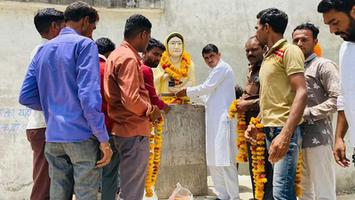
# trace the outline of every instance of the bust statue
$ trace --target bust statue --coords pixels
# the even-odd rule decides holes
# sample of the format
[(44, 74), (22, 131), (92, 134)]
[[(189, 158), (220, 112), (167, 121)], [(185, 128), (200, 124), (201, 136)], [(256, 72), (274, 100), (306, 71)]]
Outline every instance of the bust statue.
[(188, 103), (188, 98), (176, 98), (175, 93), (186, 87), (195, 86), (195, 72), (194, 65), (192, 61), (189, 53), (185, 51), (185, 45), (183, 36), (179, 33), (173, 32), (166, 37), (165, 44), (166, 49), (163, 53), (159, 66), (154, 70), (155, 86), (163, 101), (167, 103)]

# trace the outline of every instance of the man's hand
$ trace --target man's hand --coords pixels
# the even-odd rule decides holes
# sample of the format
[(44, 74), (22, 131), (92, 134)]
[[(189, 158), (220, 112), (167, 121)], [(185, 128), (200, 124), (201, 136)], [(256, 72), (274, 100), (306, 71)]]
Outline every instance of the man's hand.
[(336, 138), (334, 145), (333, 152), (333, 153), (336, 163), (342, 167), (349, 167), (350, 163), (349, 159), (346, 158), (346, 146), (343, 139), (341, 138)]
[(172, 108), (168, 105), (167, 104), (163, 110), (165, 114), (168, 114), (171, 109)]
[(187, 96), (186, 92), (186, 88), (181, 90), (175, 94), (177, 98), (178, 97), (183, 97)]
[(258, 132), (257, 127), (256, 129), (255, 125), (248, 125), (248, 126), (244, 134), (245, 137), (247, 141), (251, 143), (252, 144), (256, 144), (257, 140), (256, 142), (256, 136)]
[(275, 137), (272, 142), (269, 149), (269, 156), (268, 160), (272, 163), (274, 164), (275, 163), (284, 157), (287, 153), (289, 149), (290, 143), (290, 138), (286, 137), (284, 133), (283, 132), (284, 129), (282, 129), (280, 134)]
[(348, 129), (348, 125), (346, 117), (344, 111), (338, 111), (337, 122), (336, 128), (335, 141), (333, 150), (333, 154), (336, 162), (338, 164), (342, 167), (347, 167), (350, 165), (350, 161), (346, 158), (346, 146), (344, 142), (344, 138), (346, 133)]
[(238, 101), (237, 108), (237, 113), (241, 114), (244, 113), (248, 110), (249, 110), (251, 105), (253, 105), (252, 102), (253, 101), (247, 100), (243, 100), (239, 99)]
[(109, 142), (101, 142), (100, 145), (99, 149), (101, 150), (102, 158), (98, 161), (97, 161), (96, 165), (97, 163), (96, 167), (99, 168), (103, 167), (110, 163), (111, 159), (113, 153), (111, 148)]
[(152, 109), (152, 111), (149, 115), (149, 117), (151, 121), (151, 122), (155, 123), (159, 122), (159, 120), (161, 117), (161, 113), (158, 107), (154, 105)]

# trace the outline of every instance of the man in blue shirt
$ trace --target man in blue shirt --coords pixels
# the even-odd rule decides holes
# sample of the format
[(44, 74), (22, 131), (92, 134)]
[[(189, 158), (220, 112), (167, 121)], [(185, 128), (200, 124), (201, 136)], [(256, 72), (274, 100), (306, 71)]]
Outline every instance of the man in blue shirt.
[[(49, 172), (51, 180), (50, 195), (52, 199), (71, 199), (71, 194), (74, 189), (77, 199), (96, 200), (100, 181), (101, 168), (109, 163), (112, 155), (112, 151), (108, 142), (108, 136), (104, 122), (104, 116), (101, 112), (101, 106), (100, 83), (98, 53), (96, 44), (89, 38), (96, 27), (96, 23), (99, 19), (97, 11), (89, 5), (83, 2), (74, 2), (67, 7), (64, 13), (66, 27), (62, 29), (58, 37), (51, 40), (39, 48), (30, 65), (21, 90), (19, 100), (21, 104), (36, 110), (43, 110), (47, 124), (45, 154), (49, 164)], [(103, 156), (98, 162), (99, 144)]]

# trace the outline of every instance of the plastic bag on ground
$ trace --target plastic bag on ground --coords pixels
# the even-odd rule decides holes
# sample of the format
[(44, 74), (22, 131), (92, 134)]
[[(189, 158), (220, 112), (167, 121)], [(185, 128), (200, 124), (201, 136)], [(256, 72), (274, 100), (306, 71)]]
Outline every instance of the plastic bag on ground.
[(193, 196), (191, 192), (186, 188), (182, 187), (180, 183), (177, 183), (177, 185), (171, 196), (170, 196), (168, 200), (193, 200)]

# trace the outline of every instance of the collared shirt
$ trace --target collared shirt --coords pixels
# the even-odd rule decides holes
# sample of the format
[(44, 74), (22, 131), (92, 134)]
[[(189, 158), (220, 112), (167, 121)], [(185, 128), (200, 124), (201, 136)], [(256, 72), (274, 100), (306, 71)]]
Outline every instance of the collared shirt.
[(260, 78), (260, 109), (262, 117), (262, 123), (267, 127), (280, 127), (284, 126), (288, 118), (295, 95), (295, 93), (292, 89), (289, 80), (289, 76), (298, 73), (304, 73), (304, 56), (301, 50), (296, 45), (290, 44), (284, 39), (281, 39), (273, 45), (266, 54), (261, 66), (259, 74)]
[[(26, 129), (32, 129), (45, 128), (46, 126), (45, 119), (44, 115), (42, 111), (31, 110)], [(30, 61), (32, 61), (33, 57), (34, 57), (38, 50), (42, 45), (48, 41), (47, 39), (43, 38), (41, 40), (41, 44), (37, 45), (32, 51), (30, 57)]]
[(156, 105), (160, 110), (162, 110), (167, 106), (159, 97), (156, 93), (156, 90), (154, 86), (154, 78), (152, 69), (148, 66), (144, 64), (141, 65), (144, 78), (145, 86), (149, 93), (150, 100), (152, 104), (152, 105)]
[(45, 115), (47, 125), (46, 134), (46, 142), (78, 142), (86, 140), (95, 135), (101, 143), (108, 141), (108, 136), (106, 128), (104, 124), (104, 116), (101, 112), (100, 82), (98, 52), (96, 44), (90, 39), (80, 35), (73, 29), (67, 27), (62, 29), (59, 35), (42, 46), (38, 51), (31, 63), (22, 86), (19, 99), (20, 103), (30, 108), (37, 110), (43, 110)]
[(336, 109), (336, 103), (339, 92), (339, 75), (336, 64), (330, 60), (316, 56), (316, 54), (312, 54), (305, 60), (305, 76), (308, 96), (307, 103), (303, 116), (305, 120), (304, 126), (303, 147), (314, 147), (322, 145), (333, 145), (332, 138), (333, 131), (332, 124), (332, 116)]
[(348, 133), (349, 133), (351, 143), (354, 148), (355, 146), (355, 105), (354, 101), (355, 97), (355, 91), (354, 93), (355, 87), (355, 43), (351, 42), (344, 42), (341, 47), (339, 54), (340, 74), (340, 94), (338, 98), (337, 107), (338, 105), (338, 110), (343, 110), (345, 114), (349, 127)]
[(146, 136), (150, 136), (149, 123), (150, 125), (149, 119), (146, 115), (147, 110), (151, 107), (148, 92), (145, 88), (144, 83), (143, 73), (141, 69), (141, 58), (138, 53), (127, 41), (123, 41), (120, 46), (111, 53), (107, 61), (104, 79), (104, 84), (105, 92), (108, 103), (108, 110), (109, 116), (113, 121), (112, 134), (123, 137)]

